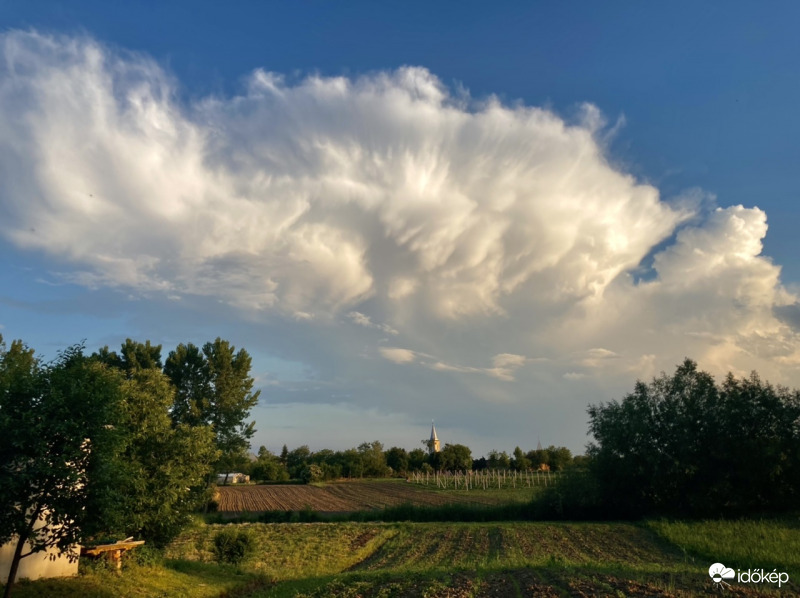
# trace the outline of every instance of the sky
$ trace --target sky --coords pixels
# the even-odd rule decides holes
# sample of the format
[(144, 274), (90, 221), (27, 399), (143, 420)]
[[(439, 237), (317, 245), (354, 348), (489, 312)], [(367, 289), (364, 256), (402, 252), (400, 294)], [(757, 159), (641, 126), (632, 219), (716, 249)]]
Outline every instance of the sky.
[(554, 444), (582, 454), (587, 442), (587, 405), (621, 399), (639, 379), (648, 380), (689, 357), (717, 377), (754, 371), (775, 384), (800, 387), (800, 217), (799, 4), (788, 2), (629, 3), (323, 2), (0, 2), (0, 332), (7, 341), (21, 337), (45, 359), (82, 340), (90, 351), (131, 338), (163, 345), (163, 356), (180, 343), (202, 344), (219, 336), (250, 352), (259, 396), (253, 445), (346, 449), (377, 438), (387, 447), (419, 448), (434, 420), (442, 442), (467, 444), (475, 455)]

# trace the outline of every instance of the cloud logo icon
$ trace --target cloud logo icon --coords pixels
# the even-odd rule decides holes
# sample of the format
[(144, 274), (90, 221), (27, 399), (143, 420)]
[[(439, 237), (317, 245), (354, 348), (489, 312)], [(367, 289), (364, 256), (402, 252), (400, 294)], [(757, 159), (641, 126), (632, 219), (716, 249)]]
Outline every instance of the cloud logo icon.
[(713, 563), (709, 568), (709, 574), (712, 579), (715, 583), (719, 583), (726, 579), (732, 579), (735, 577), (735, 573), (733, 569), (725, 567), (722, 563)]

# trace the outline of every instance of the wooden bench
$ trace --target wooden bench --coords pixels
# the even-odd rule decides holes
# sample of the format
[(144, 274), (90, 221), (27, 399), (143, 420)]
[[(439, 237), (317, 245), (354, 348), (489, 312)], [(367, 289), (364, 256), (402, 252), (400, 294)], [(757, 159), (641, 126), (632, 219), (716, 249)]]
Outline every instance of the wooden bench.
[(132, 536), (123, 540), (118, 541), (112, 544), (98, 545), (90, 547), (81, 547), (81, 555), (90, 556), (95, 558), (103, 556), (115, 564), (117, 570), (121, 570), (121, 563), (122, 553), (144, 544), (145, 540), (137, 541), (133, 541)]

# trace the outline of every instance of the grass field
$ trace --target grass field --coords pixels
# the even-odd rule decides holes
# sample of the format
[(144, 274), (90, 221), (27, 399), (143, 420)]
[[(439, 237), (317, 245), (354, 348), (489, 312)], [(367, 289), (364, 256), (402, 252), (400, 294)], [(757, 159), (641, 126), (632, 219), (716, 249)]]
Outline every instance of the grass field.
[(778, 591), (774, 585), (735, 584), (723, 594), (727, 596), (791, 596), (800, 594), (800, 527), (795, 519), (776, 521), (739, 521), (615, 523), (388, 523), (237, 524), (237, 529), (247, 529), (257, 539), (257, 555), (238, 567), (214, 563), (212, 548), (214, 536), (228, 525), (196, 525), (168, 548), (165, 561), (148, 565), (128, 563), (121, 577), (102, 567), (89, 568), (79, 578), (22, 583), (14, 594), (19, 597), (113, 597), (177, 596), (188, 597), (235, 596), (245, 598), (314, 597), (379, 597), (398, 596), (441, 597), (538, 596), (693, 596), (714, 590), (707, 571), (710, 564), (717, 561), (734, 568), (756, 567), (789, 572), (791, 583)]
[(542, 487), (526, 487), (495, 489), (470, 489), (438, 488), (434, 485), (413, 484), (400, 479), (363, 482), (341, 482), (322, 485), (262, 485), (226, 486), (218, 488), (218, 512), (236, 514), (246, 512), (281, 511), (309, 509), (322, 513), (339, 513), (378, 509), (406, 504), (421, 506), (439, 506), (448, 504), (495, 505), (513, 502), (528, 502), (541, 491)]
[[(800, 531), (787, 522), (743, 522), (651, 523), (641, 525), (618, 523), (519, 523), (473, 524), (443, 523), (256, 525), (248, 526), (260, 538), (261, 555), (249, 568), (277, 582), (250, 592), (247, 596), (480, 596), (551, 595), (690, 596), (713, 589), (707, 571), (710, 564), (720, 560), (733, 567), (780, 567), (796, 579), (800, 573)], [(181, 552), (181, 545), (174, 545), (175, 555), (204, 562), (210, 560), (210, 540), (218, 528), (210, 525), (183, 541), (193, 552)], [(726, 595), (769, 595), (769, 587), (739, 587)], [(800, 585), (781, 589), (788, 595), (796, 594)], [(720, 537), (720, 542), (709, 542), (708, 535)], [(757, 562), (744, 555), (757, 556)]]
[[(493, 515), (506, 508), (497, 504), (529, 500), (534, 489), (469, 491), (420, 486), (398, 481), (374, 481), (308, 486), (261, 486), (231, 487), (230, 500), (256, 500), (253, 490), (291, 488), (297, 496), (322, 496), (333, 513), (359, 508), (371, 516), (386, 504), (399, 504), (390, 523), (364, 522), (197, 524), (184, 532), (161, 556), (144, 549), (125, 563), (122, 577), (102, 565), (83, 565), (78, 578), (20, 583), (13, 594), (21, 598), (63, 597), (124, 598), (157, 596), (195, 598), (233, 596), (244, 598), (316, 597), (371, 597), (642, 596), (687, 597), (714, 591), (707, 567), (718, 561), (735, 570), (753, 568), (788, 572), (791, 582), (778, 591), (774, 584), (735, 584), (723, 593), (728, 596), (800, 596), (800, 519), (678, 522), (604, 523), (493, 521), (466, 523), (447, 518), (460, 509), (476, 511), (471, 505), (490, 506), (478, 510)], [(217, 564), (213, 554), (213, 539), (222, 530), (235, 526), (252, 534), (258, 547), (254, 556), (238, 566)], [(443, 518), (431, 523), (403, 521), (405, 512)], [(288, 501), (284, 496), (283, 510), (311, 506)]]

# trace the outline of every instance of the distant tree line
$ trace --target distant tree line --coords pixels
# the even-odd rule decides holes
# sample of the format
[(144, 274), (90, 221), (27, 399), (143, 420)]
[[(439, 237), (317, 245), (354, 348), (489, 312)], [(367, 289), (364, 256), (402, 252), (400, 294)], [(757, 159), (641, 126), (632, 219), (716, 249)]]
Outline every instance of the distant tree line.
[[(20, 559), (53, 546), (63, 550), (78, 542), (86, 543), (98, 538), (134, 536), (162, 547), (179, 533), (190, 513), (208, 501), (213, 473), (246, 461), (254, 426), (246, 421), (259, 393), (253, 390), (249, 355), (219, 338), (200, 347), (181, 343), (162, 364), (161, 346), (126, 340), (118, 353), (106, 347), (88, 356), (81, 344), (67, 348), (51, 363), (42, 362), (22, 341), (13, 341), (8, 348), (0, 335), (0, 544), (16, 539), (15, 552), (6, 592), (11, 590)], [(25, 549), (26, 540), (33, 548)]]
[(306, 444), (290, 451), (285, 444), (279, 456), (274, 454), (262, 446), (253, 460), (248, 465), (242, 464), (241, 470), (255, 481), (274, 482), (284, 482), (292, 479), (307, 482), (327, 481), (342, 478), (372, 478), (394, 476), (405, 477), (413, 472), (460, 471), (483, 469), (510, 469), (521, 471), (540, 469), (562, 470), (578, 465), (584, 465), (585, 457), (579, 456), (574, 458), (568, 448), (551, 446), (546, 449), (534, 450), (524, 453), (517, 446), (512, 457), (505, 452), (490, 451), (488, 458), (473, 459), (470, 448), (461, 444), (446, 444), (438, 453), (419, 448), (411, 450), (395, 446), (385, 450), (380, 441), (364, 442), (357, 447), (341, 451), (326, 449), (312, 452)]
[(585, 457), (579, 455), (573, 457), (572, 453), (567, 447), (558, 447), (551, 445), (546, 448), (531, 450), (524, 452), (520, 447), (516, 447), (510, 456), (505, 451), (501, 452), (493, 450), (487, 456), (473, 461), (472, 469), (476, 470), (491, 469), (509, 469), (517, 471), (542, 470), (562, 471), (572, 467), (585, 465)]

